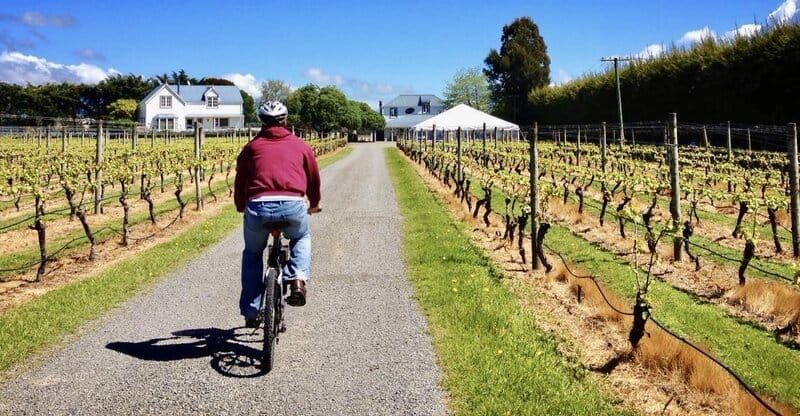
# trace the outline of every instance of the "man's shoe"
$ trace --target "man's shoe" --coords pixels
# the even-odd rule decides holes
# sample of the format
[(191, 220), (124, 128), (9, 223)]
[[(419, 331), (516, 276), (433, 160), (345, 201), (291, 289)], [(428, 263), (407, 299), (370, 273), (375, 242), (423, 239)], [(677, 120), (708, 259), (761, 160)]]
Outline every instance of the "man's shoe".
[(289, 291), (290, 293), (286, 301), (290, 306), (304, 306), (306, 302), (306, 288), (305, 281), (297, 279), (290, 281), (289, 286)]
[(248, 328), (257, 328), (261, 325), (261, 320), (258, 318), (245, 318), (245, 327)]

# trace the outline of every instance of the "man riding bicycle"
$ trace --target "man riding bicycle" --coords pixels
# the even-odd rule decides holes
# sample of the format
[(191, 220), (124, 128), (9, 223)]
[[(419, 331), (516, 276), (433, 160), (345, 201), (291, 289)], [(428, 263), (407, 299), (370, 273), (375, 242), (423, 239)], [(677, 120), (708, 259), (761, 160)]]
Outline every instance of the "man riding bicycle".
[[(289, 282), (288, 305), (303, 306), (306, 302), (306, 283), (310, 277), (311, 241), (308, 215), (320, 211), (320, 175), (314, 152), (308, 145), (285, 128), (288, 111), (285, 105), (277, 101), (267, 101), (258, 108), (258, 116), (262, 123), (262, 129), (242, 150), (237, 159), (234, 199), (237, 210), (244, 213), (244, 244), (241, 274), (242, 288), (239, 306), (247, 327), (256, 328), (259, 324), (258, 312), (264, 287), (262, 280), (264, 269), (263, 252), (267, 245), (269, 231), (263, 227), (265, 223), (283, 222), (288, 225), (281, 230), (290, 242), (291, 259), (284, 269), (284, 280)], [(305, 197), (310, 201), (307, 207)]]

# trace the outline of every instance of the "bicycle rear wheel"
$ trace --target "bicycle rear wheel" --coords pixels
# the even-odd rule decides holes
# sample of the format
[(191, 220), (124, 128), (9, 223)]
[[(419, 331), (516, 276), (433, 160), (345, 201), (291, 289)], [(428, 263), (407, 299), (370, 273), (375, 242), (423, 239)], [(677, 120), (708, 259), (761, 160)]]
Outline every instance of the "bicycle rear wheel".
[(265, 288), (263, 296), (264, 313), (263, 320), (264, 327), (263, 348), (263, 360), (262, 362), (265, 372), (269, 372), (273, 367), (277, 333), (276, 322), (276, 301), (277, 297), (276, 290), (277, 270), (273, 268), (269, 268), (266, 274), (265, 281)]

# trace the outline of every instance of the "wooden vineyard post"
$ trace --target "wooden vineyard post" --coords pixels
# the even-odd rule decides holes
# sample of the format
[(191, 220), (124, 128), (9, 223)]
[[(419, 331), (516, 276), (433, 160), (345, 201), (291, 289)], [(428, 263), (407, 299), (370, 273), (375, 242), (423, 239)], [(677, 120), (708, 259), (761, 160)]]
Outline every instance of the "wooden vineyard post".
[(102, 171), (101, 164), (103, 161), (103, 125), (102, 121), (99, 121), (97, 127), (96, 138), (95, 179), (94, 211), (94, 214), (99, 214), (101, 211), (102, 187)]
[(751, 136), (751, 131), (749, 127), (747, 130), (747, 138), (748, 154), (750, 154), (752, 153)]
[(707, 151), (709, 148), (709, 142), (707, 133), (707, 129), (705, 125), (703, 127), (703, 136), (704, 146), (706, 149)]
[[(531, 244), (532, 269), (537, 269), (541, 266), (538, 255), (540, 248), (537, 241), (538, 229), (538, 207), (539, 203), (538, 182), (539, 169), (538, 168), (538, 153), (537, 149), (538, 135), (538, 122), (533, 122), (533, 130), (530, 135), (529, 141), (530, 157), (530, 194)], [(520, 234), (524, 231), (520, 229)]]
[(631, 129), (631, 140), (632, 146), (635, 150), (636, 145), (635, 136), (635, 131), (632, 127)]
[(488, 166), (488, 162), (486, 150), (486, 123), (483, 123), (482, 136), (482, 157), (483, 163), (484, 168)]
[(497, 149), (497, 127), (494, 127), (493, 132), (494, 148)]
[(67, 130), (65, 126), (63, 129), (62, 127), (62, 143), (61, 150), (62, 154), (66, 153), (67, 149)]
[(201, 180), (201, 169), (202, 165), (201, 154), (201, 145), (203, 130), (203, 128), (197, 124), (195, 124), (195, 135), (194, 150), (195, 162), (194, 177), (196, 196), (196, 206), (197, 210), (201, 210), (203, 207)]
[(132, 150), (135, 150), (137, 146), (137, 127), (135, 123), (132, 125), (131, 134), (131, 146)]
[(460, 183), (462, 179), (462, 132), (461, 127), (458, 127), (457, 132), (457, 181)]
[(795, 123), (789, 123), (787, 126), (787, 138), (790, 167), (789, 171), (790, 183), (790, 199), (791, 225), (793, 254), (794, 258), (800, 258), (800, 185), (798, 182), (798, 155), (797, 132), (797, 128)]
[(432, 146), (432, 151), (435, 151), (436, 149), (435, 143), (436, 139), (436, 126), (434, 123), (432, 126)]
[(601, 167), (602, 173), (606, 173), (607, 155), (607, 135), (606, 122), (602, 122), (602, 128), (600, 140)]
[[(580, 166), (581, 156), (581, 140), (580, 135), (577, 136), (576, 149), (576, 166)], [(564, 131), (564, 137), (565, 143), (567, 138), (566, 133), (566, 128)]]
[(673, 240), (674, 260), (679, 262), (682, 258), (681, 246), (682, 240), (678, 233), (681, 223), (680, 198), (679, 164), (678, 153), (677, 120), (676, 113), (670, 113), (668, 120), (668, 134), (669, 138), (667, 148), (670, 174), (671, 192), (670, 210), (672, 218), (672, 227), (676, 234)]
[(728, 121), (727, 124), (727, 151), (728, 161), (732, 160), (732, 144), (730, 121)]

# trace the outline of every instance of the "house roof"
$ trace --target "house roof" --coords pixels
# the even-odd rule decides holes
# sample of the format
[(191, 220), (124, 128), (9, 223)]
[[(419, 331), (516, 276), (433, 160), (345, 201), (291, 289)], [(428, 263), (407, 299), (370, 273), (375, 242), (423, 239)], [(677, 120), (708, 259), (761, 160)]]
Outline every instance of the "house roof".
[(162, 89), (166, 89), (173, 93), (180, 100), (184, 103), (200, 104), (204, 103), (203, 96), (208, 89), (212, 89), (218, 95), (220, 104), (243, 104), (243, 102), (239, 88), (235, 86), (201, 85), (172, 85), (162, 84), (151, 91), (140, 103), (145, 103), (160, 92)]
[(416, 107), (422, 102), (430, 102), (431, 106), (444, 106), (444, 101), (435, 95), (429, 94), (403, 94), (382, 105), (385, 107)]
[(451, 109), (422, 121), (412, 127), (419, 130), (431, 129), (435, 125), (437, 129), (454, 130), (460, 127), (463, 130), (477, 130), (482, 129), (485, 123), (487, 129), (492, 129), (497, 128), (503, 130), (519, 130), (519, 126), (515, 124), (475, 109), (465, 104), (459, 104)]

